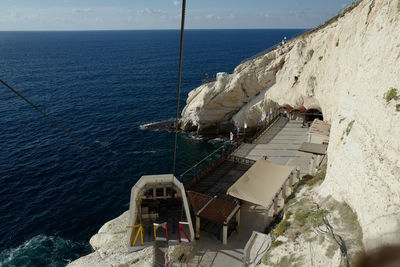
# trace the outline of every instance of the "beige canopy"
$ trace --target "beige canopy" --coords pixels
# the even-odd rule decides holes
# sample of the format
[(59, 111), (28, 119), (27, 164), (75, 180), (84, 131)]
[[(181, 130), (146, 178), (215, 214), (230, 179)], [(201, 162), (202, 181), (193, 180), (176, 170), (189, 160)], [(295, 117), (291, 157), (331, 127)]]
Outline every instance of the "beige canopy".
[(290, 166), (284, 166), (278, 165), (261, 158), (241, 177), (227, 190), (227, 194), (237, 198), (243, 200), (266, 207), (271, 202), (282, 186), (290, 174), (294, 167)]

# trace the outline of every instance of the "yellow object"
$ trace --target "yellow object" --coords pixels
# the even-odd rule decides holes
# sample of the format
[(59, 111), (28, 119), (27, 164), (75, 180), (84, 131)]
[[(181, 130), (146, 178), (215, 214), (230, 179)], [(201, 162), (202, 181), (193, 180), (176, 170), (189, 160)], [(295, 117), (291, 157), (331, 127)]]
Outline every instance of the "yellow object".
[(135, 225), (131, 227), (134, 228), (138, 228), (134, 241), (132, 243), (132, 238), (134, 234), (134, 232), (132, 229), (131, 242), (131, 246), (135, 246), (137, 240), (140, 233), (141, 239), (141, 243), (142, 247), (144, 245), (143, 238), (143, 234), (144, 230), (142, 225), (140, 223), (139, 225)]
[(157, 244), (157, 239), (156, 228), (157, 230), (155, 223), (154, 225), (154, 232), (155, 244)]

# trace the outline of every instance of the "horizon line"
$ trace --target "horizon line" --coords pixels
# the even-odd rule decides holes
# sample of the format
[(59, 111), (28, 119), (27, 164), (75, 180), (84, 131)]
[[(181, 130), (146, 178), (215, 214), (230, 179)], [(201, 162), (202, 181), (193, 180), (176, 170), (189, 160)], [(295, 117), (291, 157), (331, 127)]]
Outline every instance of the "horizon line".
[[(176, 28), (173, 28), (169, 29), (82, 29), (84, 30), (76, 29), (72, 29), (64, 30), (66, 29), (44, 30), (39, 30), (41, 29), (35, 30), (0, 30), (0, 32), (73, 32), (104, 31), (178, 31), (181, 29)], [(184, 30), (304, 30), (313, 29), (311, 28), (214, 28), (210, 29), (204, 28), (189, 28)]]

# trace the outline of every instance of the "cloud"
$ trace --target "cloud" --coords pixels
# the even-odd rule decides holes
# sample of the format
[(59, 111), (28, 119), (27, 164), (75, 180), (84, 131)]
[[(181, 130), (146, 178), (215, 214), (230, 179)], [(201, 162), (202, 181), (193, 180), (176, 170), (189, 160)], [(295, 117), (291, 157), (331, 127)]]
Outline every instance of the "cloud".
[(144, 9), (145, 13), (149, 14), (153, 14), (153, 12), (150, 8), (146, 8)]
[(309, 12), (295, 10), (291, 10), (287, 13), (290, 13), (288, 14), (297, 18), (300, 18), (305, 19), (309, 18)]
[(88, 30), (111, 29), (128, 29), (132, 28), (132, 23), (135, 23), (135, 16), (133, 16), (133, 10), (116, 7), (92, 8), (69, 8), (65, 7), (61, 8), (20, 8), (14, 7), (4, 12), (4, 16), (0, 18), (0, 30)]
[(212, 14), (205, 15), (206, 19), (211, 20), (234, 20), (239, 18), (239, 16), (235, 14), (231, 14), (224, 16)]
[(227, 18), (230, 19), (235, 20), (233, 19), (238, 19), (238, 16), (235, 14), (229, 14)]
[(176, 6), (180, 5), (180, 1), (173, 1), (173, 5)]
[(93, 9), (91, 8), (75, 8), (72, 10), (76, 13), (86, 13), (93, 12)]
[(209, 19), (213, 19), (216, 15), (212, 14), (209, 14), (205, 16), (207, 17), (205, 18)]
[(177, 14), (179, 15), (163, 15), (162, 14), (161, 19), (169, 21), (180, 21), (181, 19), (181, 14)]
[(150, 15), (155, 14), (165, 14), (165, 12), (159, 9), (157, 10), (151, 9), (147, 7), (143, 9), (137, 11), (138, 14), (146, 14)]
[(224, 17), (213, 14), (210, 14), (206, 15), (206, 18), (210, 20), (215, 20), (213, 19), (219, 20), (224, 19), (222, 18)]

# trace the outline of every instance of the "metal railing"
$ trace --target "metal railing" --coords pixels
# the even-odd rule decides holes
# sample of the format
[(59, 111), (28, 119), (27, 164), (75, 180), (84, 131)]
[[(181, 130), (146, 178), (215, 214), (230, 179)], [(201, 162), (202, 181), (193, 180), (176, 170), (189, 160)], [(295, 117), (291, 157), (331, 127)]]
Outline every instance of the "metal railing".
[[(197, 163), (185, 171), (179, 176), (179, 180), (184, 184), (186, 190), (190, 189), (190, 188), (196, 184), (204, 177), (223, 163), (227, 159), (240, 163), (251, 165), (256, 161), (232, 155), (239, 147), (245, 140), (237, 140), (233, 145), (231, 142), (228, 148), (224, 145), (220, 147), (205, 157)], [(268, 118), (265, 122), (265, 124), (255, 135), (250, 138), (250, 141), (256, 140), (263, 132), (274, 124), (280, 116), (280, 113), (278, 109), (274, 109)]]
[(250, 61), (258, 57), (266, 54), (274, 50), (280, 46), (281, 44), (282, 43), (277, 43), (279, 44), (276, 44), (256, 54), (246, 59), (242, 60), (240, 64), (242, 64), (248, 61)]
[(252, 137), (248, 138), (244, 136), (243, 139), (241, 139), (237, 140), (237, 144), (236, 148), (231, 152), (233, 153), (240, 148), (240, 146), (244, 143), (252, 143), (258, 139), (261, 135), (275, 123), (281, 115), (280, 111), (276, 108), (277, 109), (273, 110), (269, 117), (265, 120), (263, 124), (256, 132)]
[(227, 158), (227, 160), (230, 160), (236, 163), (246, 164), (248, 165), (252, 165), (257, 161), (250, 159), (241, 157), (230, 154)]
[(182, 173), (179, 177), (180, 181), (184, 183), (189, 182), (201, 173), (205, 169), (207, 169), (215, 165), (218, 160), (226, 154), (226, 150), (225, 146), (221, 146), (194, 165)]
[[(276, 122), (281, 115), (282, 114), (279, 110), (275, 110), (271, 115), (270, 119), (268, 119), (264, 125), (251, 137), (248, 140), (249, 143), (253, 143), (256, 140), (269, 128)], [(246, 142), (246, 139), (245, 140)]]

